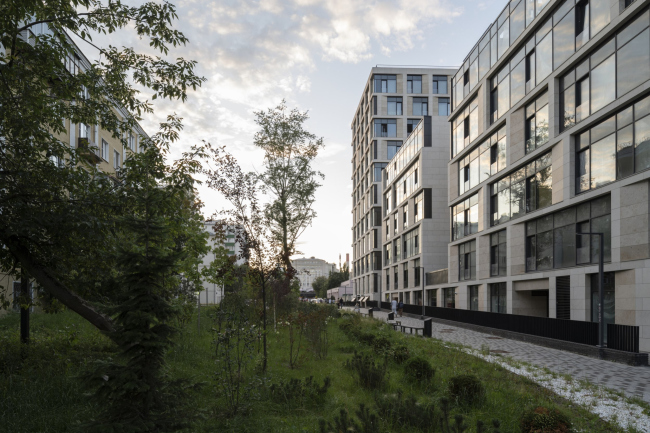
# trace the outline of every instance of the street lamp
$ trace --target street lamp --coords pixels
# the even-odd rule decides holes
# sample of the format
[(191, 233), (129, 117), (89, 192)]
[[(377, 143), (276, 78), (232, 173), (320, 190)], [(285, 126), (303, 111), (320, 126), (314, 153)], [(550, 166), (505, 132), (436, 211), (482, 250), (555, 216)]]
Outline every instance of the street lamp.
[(424, 267), (420, 266), (415, 266), (414, 269), (419, 272), (420, 268), (422, 270), (421, 287), (421, 293), (422, 311), (421, 320), (424, 320), (425, 316), (425, 306), (424, 285)]
[(605, 327), (603, 310), (604, 302), (604, 256), (603, 252), (604, 244), (604, 233), (598, 233), (590, 232), (584, 233), (576, 233), (576, 236), (586, 235), (593, 236), (599, 236), (599, 307), (598, 311), (599, 329), (598, 340), (599, 354), (599, 358), (603, 359), (604, 355), (603, 351), (604, 347), (604, 341)]

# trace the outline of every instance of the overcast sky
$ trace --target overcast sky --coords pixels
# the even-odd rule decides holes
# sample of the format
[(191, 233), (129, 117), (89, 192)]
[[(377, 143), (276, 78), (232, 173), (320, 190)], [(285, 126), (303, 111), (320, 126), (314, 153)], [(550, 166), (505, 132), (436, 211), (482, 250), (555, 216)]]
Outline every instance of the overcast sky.
[[(208, 78), (203, 87), (190, 95), (185, 104), (158, 103), (155, 116), (145, 119), (142, 126), (150, 133), (156, 132), (157, 125), (168, 113), (175, 112), (183, 117), (185, 127), (175, 154), (202, 140), (227, 147), (246, 169), (261, 168), (262, 154), (251, 145), (255, 128), (253, 111), (275, 106), (285, 97), (289, 106), (309, 111), (308, 130), (323, 138), (326, 146), (315, 166), (327, 176), (317, 194), (316, 207), (319, 216), (299, 241), (299, 250), (306, 256), (313, 256), (337, 263), (339, 255), (351, 254), (351, 122), (371, 67), (378, 65), (409, 65), (458, 66), (482, 34), (506, 4), (507, 0), (284, 0), (255, 1), (247, 0), (171, 0), (177, 7), (179, 19), (174, 25), (190, 39), (189, 45), (170, 54), (199, 61), (198, 73)], [(205, 214), (209, 215), (224, 205), (215, 192), (201, 188), (201, 198), (206, 203)], [(130, 46), (148, 51), (148, 45), (126, 33), (108, 40), (110, 44)]]

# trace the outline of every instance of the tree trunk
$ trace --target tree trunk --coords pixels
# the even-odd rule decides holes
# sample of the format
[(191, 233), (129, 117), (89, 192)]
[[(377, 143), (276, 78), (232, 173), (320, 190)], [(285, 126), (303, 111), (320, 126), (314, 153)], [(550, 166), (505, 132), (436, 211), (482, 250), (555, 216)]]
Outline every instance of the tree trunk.
[(5, 244), (14, 257), (20, 262), (21, 269), (24, 269), (39, 285), (42, 288), (67, 307), (78, 314), (100, 330), (107, 333), (113, 333), (114, 327), (111, 318), (98, 312), (81, 298), (72, 292), (55, 277), (50, 270), (42, 267), (33, 261), (27, 249), (14, 238), (5, 238)]
[(27, 273), (21, 263), (21, 284), (20, 299), (21, 303), (20, 312), (20, 342), (26, 344), (30, 342), (30, 316), (31, 294), (29, 288), (29, 279)]

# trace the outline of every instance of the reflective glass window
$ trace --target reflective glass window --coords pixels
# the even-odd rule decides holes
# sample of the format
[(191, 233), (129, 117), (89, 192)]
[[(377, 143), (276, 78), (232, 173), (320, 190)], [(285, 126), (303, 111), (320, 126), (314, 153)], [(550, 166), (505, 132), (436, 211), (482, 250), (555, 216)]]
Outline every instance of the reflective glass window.
[(617, 92), (619, 97), (625, 94), (650, 78), (650, 31), (647, 29), (618, 50), (616, 70)]
[(610, 0), (590, 0), (591, 17), (591, 21), (590, 25), (591, 29), (591, 37), (595, 36), (598, 32), (604, 28), (610, 21), (610, 12), (611, 4)]
[(594, 113), (615, 99), (616, 95), (615, 66), (615, 56), (610, 56), (610, 57), (592, 70), (590, 75), (591, 83), (591, 112)]
[(510, 39), (509, 24), (509, 19), (506, 19), (503, 25), (500, 26), (498, 33), (498, 58), (501, 58), (504, 53), (505, 53), (509, 46)]
[(536, 49), (536, 82), (541, 83), (552, 71), (552, 33), (549, 33), (544, 39), (537, 44)]
[(553, 64), (556, 69), (565, 62), (575, 51), (575, 14), (573, 8), (560, 22), (555, 25), (553, 32)]

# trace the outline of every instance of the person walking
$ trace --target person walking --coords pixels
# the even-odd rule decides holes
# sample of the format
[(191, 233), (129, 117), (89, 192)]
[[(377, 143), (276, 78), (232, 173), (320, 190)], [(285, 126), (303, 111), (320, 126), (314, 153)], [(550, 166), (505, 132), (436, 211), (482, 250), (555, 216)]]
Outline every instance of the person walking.
[(393, 300), (391, 302), (391, 309), (393, 314), (396, 315), (397, 313), (397, 298), (393, 298)]
[(402, 301), (400, 301), (397, 306), (399, 315), (401, 318), (403, 315), (403, 309), (404, 305)]

